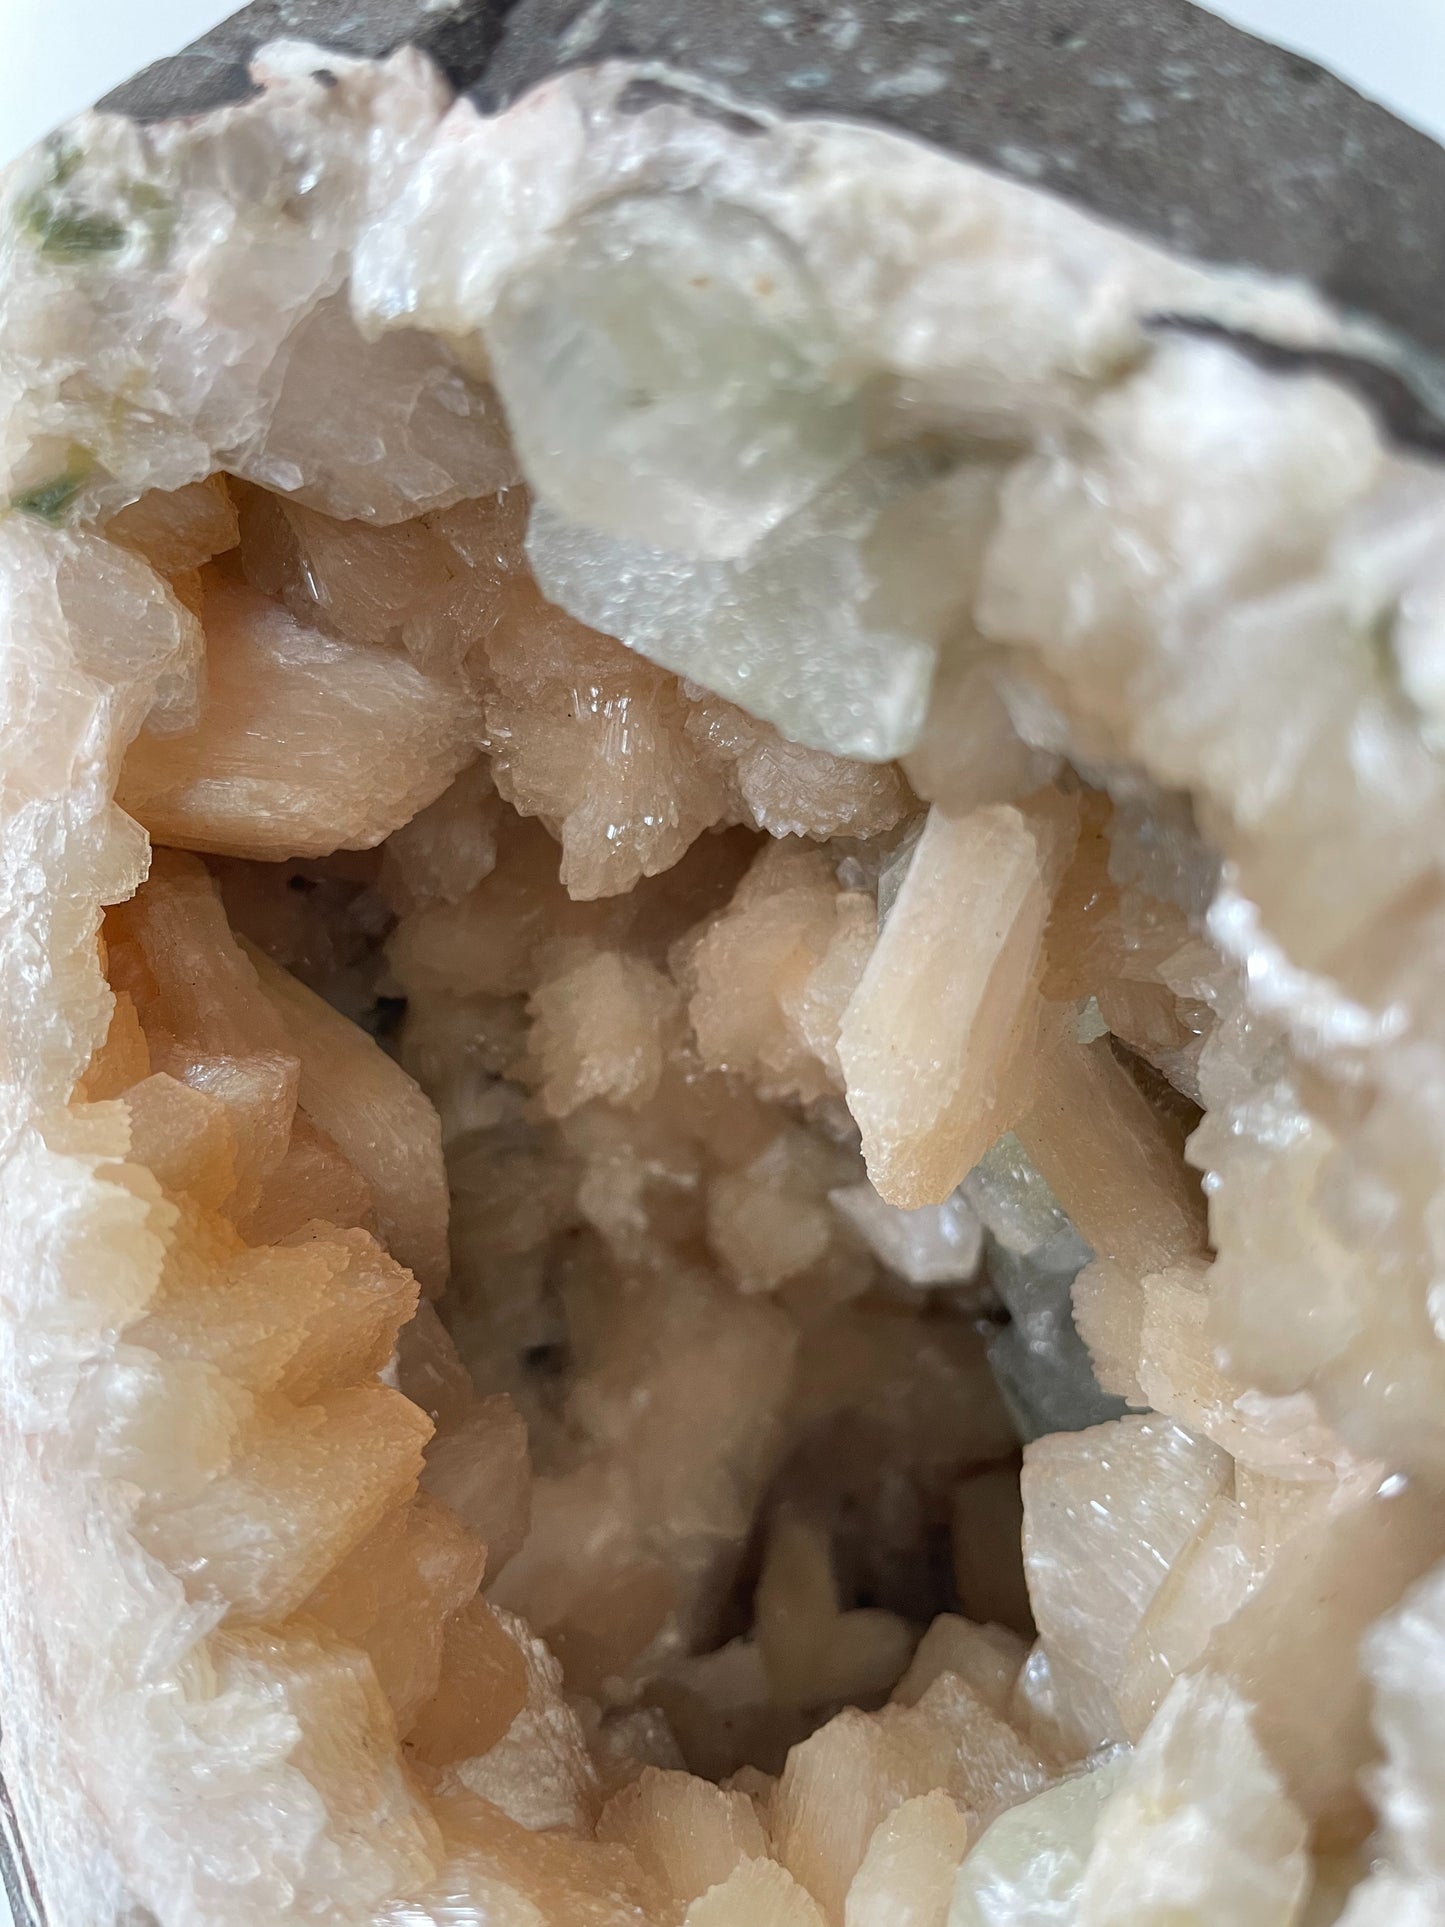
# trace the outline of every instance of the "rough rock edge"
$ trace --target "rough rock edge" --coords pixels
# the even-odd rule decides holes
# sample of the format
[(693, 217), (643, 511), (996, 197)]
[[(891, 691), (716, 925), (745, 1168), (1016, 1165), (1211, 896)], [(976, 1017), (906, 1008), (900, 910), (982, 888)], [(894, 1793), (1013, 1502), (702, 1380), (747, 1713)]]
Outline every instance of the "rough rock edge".
[[(431, 53), (456, 87), (493, 112), (553, 72), (613, 57), (668, 63), (782, 112), (857, 117), (905, 132), (1060, 195), (1192, 257), (1304, 278), (1342, 306), (1397, 332), (1410, 347), (1375, 342), (1371, 357), (1403, 372), (1433, 408), (1396, 401), (1384, 419), (1397, 435), (1438, 451), (1445, 443), (1445, 326), (1436, 265), (1445, 253), (1445, 150), (1311, 61), (1251, 36), (1183, 0), (998, 0), (968, 25), (950, 0), (928, 0), (902, 20), (868, 0), (780, 8), (750, 0), (441, 0), (257, 0), (178, 55), (149, 67), (99, 104), (146, 120), (203, 111), (250, 92), (246, 63), (259, 45), (282, 35), (372, 57), (410, 42)], [(1366, 390), (1350, 368), (1325, 370)]]

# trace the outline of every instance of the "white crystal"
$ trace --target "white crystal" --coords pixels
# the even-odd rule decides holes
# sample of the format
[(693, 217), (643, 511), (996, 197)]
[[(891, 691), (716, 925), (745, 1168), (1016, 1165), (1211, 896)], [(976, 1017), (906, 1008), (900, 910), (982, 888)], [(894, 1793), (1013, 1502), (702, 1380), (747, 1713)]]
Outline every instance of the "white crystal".
[(1127, 1764), (1121, 1758), (1064, 1781), (996, 1818), (962, 1862), (947, 1927), (1072, 1927), (1082, 1878), (1102, 1814)]
[(966, 1282), (975, 1274), (982, 1248), (983, 1228), (966, 1200), (957, 1192), (942, 1204), (909, 1210), (888, 1205), (867, 1182), (830, 1191), (829, 1198), (834, 1208), (852, 1224), (882, 1263), (898, 1276), (917, 1286), (942, 1285)]

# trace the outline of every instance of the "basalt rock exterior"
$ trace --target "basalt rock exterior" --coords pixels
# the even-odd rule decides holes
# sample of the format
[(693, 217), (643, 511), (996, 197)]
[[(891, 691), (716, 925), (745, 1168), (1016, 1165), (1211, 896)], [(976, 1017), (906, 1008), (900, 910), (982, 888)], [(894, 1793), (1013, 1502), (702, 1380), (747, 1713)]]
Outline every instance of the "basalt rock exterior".
[(4, 1761), (31, 1910), (49, 1922), (687, 1925), (1433, 1921), (1445, 1906), (1440, 1305), (1445, 478), (1358, 378), (1379, 336), (1301, 287), (1192, 266), (1024, 186), (876, 128), (775, 115), (680, 73), (618, 62), (565, 73), (489, 114), (418, 52), (284, 41), (257, 54), (245, 95), (185, 120), (87, 116), (6, 177), (0, 274), (0, 978), (5, 1544), (0, 1589)]

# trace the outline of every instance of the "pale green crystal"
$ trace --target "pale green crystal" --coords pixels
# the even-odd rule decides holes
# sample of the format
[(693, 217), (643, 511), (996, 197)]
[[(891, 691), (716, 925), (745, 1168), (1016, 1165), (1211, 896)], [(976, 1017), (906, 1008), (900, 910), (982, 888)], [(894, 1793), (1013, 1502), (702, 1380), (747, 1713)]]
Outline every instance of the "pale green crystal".
[[(915, 741), (926, 711), (940, 633), (949, 626), (951, 588), (963, 597), (969, 581), (943, 544), (917, 539), (920, 521), (932, 533), (938, 495), (962, 494), (976, 513), (979, 471), (965, 470), (926, 487), (936, 467), (932, 452), (908, 452), (860, 465), (738, 559), (699, 561), (570, 523), (544, 501), (535, 507), (527, 553), (547, 597), (653, 660), (737, 702), (802, 744), (869, 761), (890, 761)], [(912, 558), (914, 597), (907, 606), (897, 592), (900, 557)]]
[(508, 282), (486, 333), (493, 365), (530, 476), (564, 515), (612, 534), (710, 557), (737, 557), (863, 452), (862, 406), (857, 384), (848, 378), (822, 303), (794, 251), (757, 215), (694, 195), (628, 197), (581, 216), (549, 251)]

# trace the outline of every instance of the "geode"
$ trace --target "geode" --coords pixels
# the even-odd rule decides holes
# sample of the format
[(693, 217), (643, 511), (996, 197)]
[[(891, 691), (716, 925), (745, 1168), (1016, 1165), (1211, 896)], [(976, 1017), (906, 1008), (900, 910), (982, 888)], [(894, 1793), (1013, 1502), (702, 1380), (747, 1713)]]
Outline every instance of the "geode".
[[(1319, 76), (1181, 8), (687, 9), (659, 0), (347, 8), (256, 6), (11, 169), (0, 209), (0, 1249), (4, 1254), (0, 1670), (8, 1889), (26, 1927), (271, 1927), (279, 1921), (506, 1927), (1424, 1927), (1445, 1917), (1445, 601), (1437, 150)], [(1262, 192), (1285, 135), (1294, 171)]]

